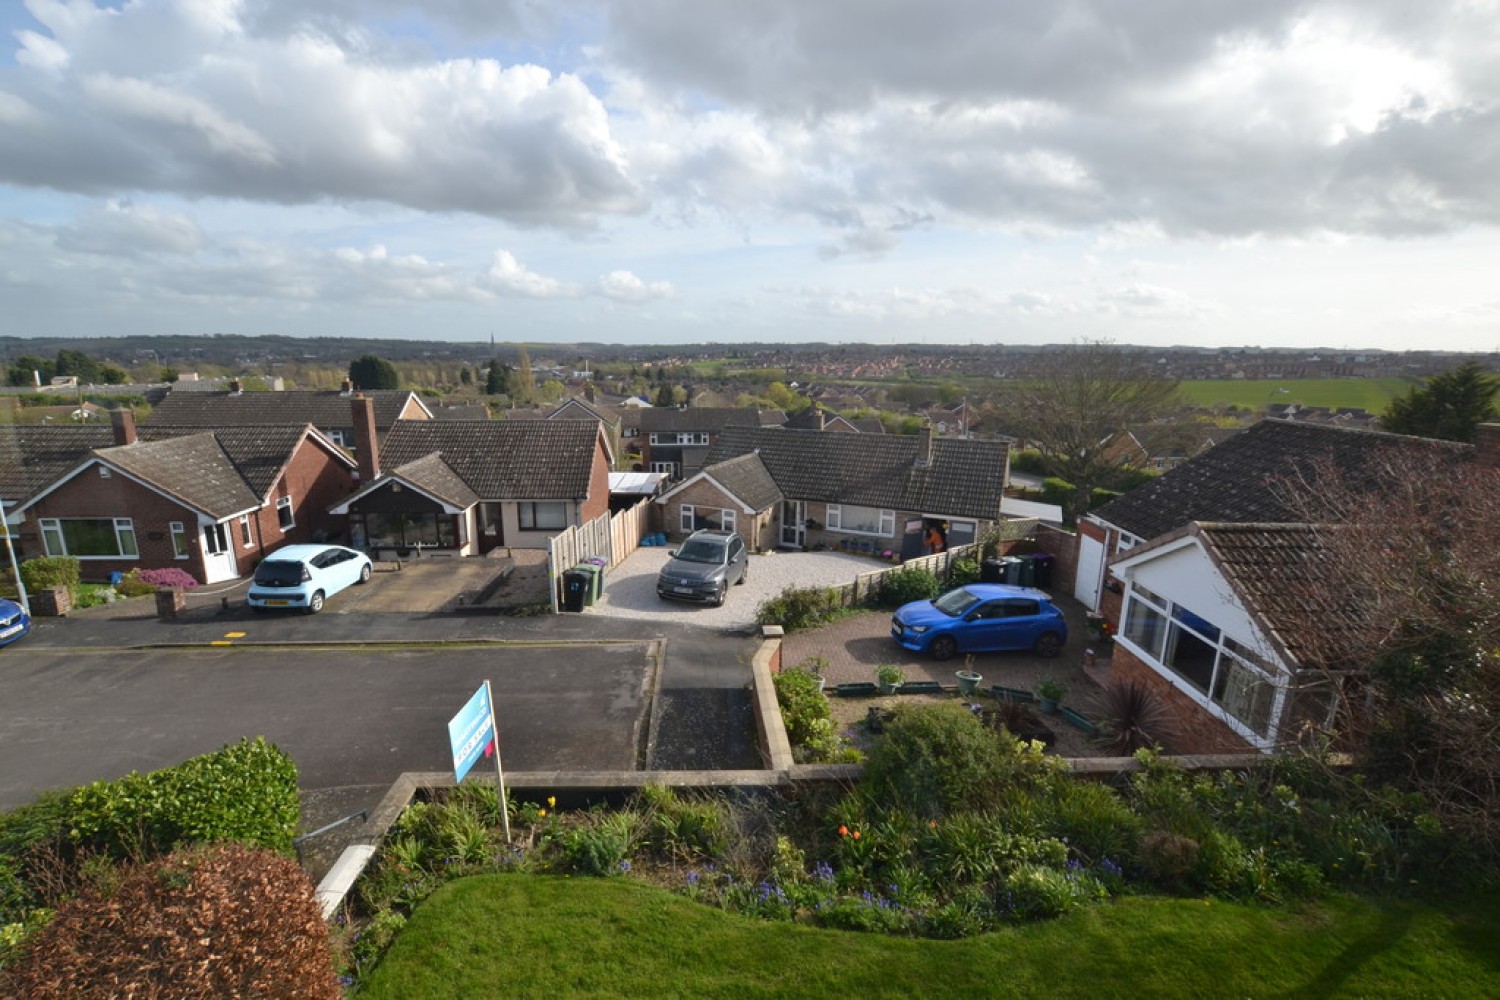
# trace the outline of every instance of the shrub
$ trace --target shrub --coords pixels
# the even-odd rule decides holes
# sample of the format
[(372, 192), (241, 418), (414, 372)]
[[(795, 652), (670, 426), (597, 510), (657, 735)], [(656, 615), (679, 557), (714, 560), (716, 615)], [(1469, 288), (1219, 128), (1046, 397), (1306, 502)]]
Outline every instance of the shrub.
[(1064, 872), (1035, 865), (1023, 865), (1010, 874), (1003, 883), (1002, 898), (1004, 906), (1015, 917), (1021, 919), (1044, 919), (1056, 917), (1083, 903), (1102, 899), (1106, 895), (1101, 887), (1092, 877), (1077, 871)]
[(1049, 477), (1044, 479), (1041, 494), (1042, 502), (1058, 505), (1066, 509), (1072, 505), (1077, 493), (1077, 489), (1072, 483), (1057, 477)]
[(940, 592), (940, 586), (934, 574), (925, 568), (913, 566), (894, 569), (884, 574), (880, 579), (880, 600), (883, 605), (894, 608), (910, 602), (933, 598)]
[(1119, 864), (1137, 857), (1142, 830), (1141, 820), (1111, 788), (1090, 781), (1072, 780), (1057, 783), (1044, 815), (1048, 832), (1062, 839), (1084, 860), (1097, 863), (1107, 859)]
[(845, 610), (838, 591), (832, 588), (790, 588), (773, 598), (766, 600), (756, 610), (756, 620), (758, 624), (780, 624), (788, 632), (812, 628), (838, 617)]
[(1173, 718), (1150, 686), (1140, 681), (1115, 681), (1110, 682), (1103, 691), (1100, 743), (1103, 749), (1116, 756), (1133, 755), (1136, 751), (1157, 746), (1176, 734)]
[(978, 582), (981, 574), (981, 567), (978, 558), (964, 557), (955, 560), (950, 567), (949, 580), (950, 585), (955, 587)]
[(123, 577), (115, 589), (125, 597), (136, 597), (149, 595), (155, 591), (156, 587), (141, 580), (140, 575), (140, 570), (132, 570)]
[(30, 559), (20, 563), (21, 577), (27, 590), (32, 593), (50, 589), (67, 590), (71, 595), (80, 582), (80, 563), (76, 557), (66, 556), (49, 556)]
[(1155, 880), (1169, 886), (1179, 885), (1194, 871), (1198, 864), (1199, 848), (1198, 842), (1188, 837), (1162, 830), (1158, 830), (1147, 834), (1141, 841), (1140, 849), (1142, 862), (1148, 874)]
[(650, 840), (653, 847), (667, 858), (692, 859), (717, 856), (723, 851), (725, 823), (721, 802), (711, 798), (685, 798), (670, 787), (655, 785), (646, 785), (639, 797), (649, 816)]
[(153, 857), (185, 843), (233, 840), (290, 853), (300, 811), (295, 764), (280, 750), (260, 737), (228, 745), (217, 752), (201, 755), (170, 768), (144, 774), (132, 773), (114, 781), (102, 781), (78, 788), (68, 797), (67, 808), (71, 839), (78, 845), (100, 849), (118, 857), (140, 852)]
[(628, 811), (601, 812), (590, 815), (584, 822), (553, 835), (559, 848), (562, 862), (567, 869), (577, 873), (596, 876), (619, 874), (622, 870), (621, 863), (627, 861), (637, 846), (642, 826), (640, 814)]
[(814, 722), (830, 719), (831, 715), (826, 697), (820, 689), (817, 676), (799, 669), (790, 669), (774, 676), (773, 681), (782, 715), (790, 741), (795, 745), (806, 743)]
[(875, 801), (889, 807), (904, 808), (920, 816), (932, 816), (968, 809), (981, 809), (993, 799), (1006, 772), (1005, 751), (995, 733), (985, 729), (971, 711), (956, 703), (898, 706), (882, 740), (869, 752), (864, 779)]
[(0, 977), (0, 993), (30, 997), (195, 996), (339, 997), (342, 993), (333, 966), (329, 937), (311, 881), (292, 860), (240, 844), (188, 849), (128, 871), (113, 892), (88, 891), (60, 907), (51, 923), (37, 933), (26, 954)]
[(189, 573), (177, 567), (142, 570), (134, 574), (141, 583), (148, 584), (155, 589), (166, 588), (177, 588), (185, 590), (193, 590), (199, 586), (198, 581)]

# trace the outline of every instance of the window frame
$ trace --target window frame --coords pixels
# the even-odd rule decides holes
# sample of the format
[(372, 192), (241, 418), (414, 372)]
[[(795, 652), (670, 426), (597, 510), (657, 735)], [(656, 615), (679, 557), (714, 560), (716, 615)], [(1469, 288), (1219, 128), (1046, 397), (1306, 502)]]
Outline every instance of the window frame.
[(174, 559), (179, 560), (185, 560), (191, 558), (191, 550), (184, 522), (180, 521), (171, 521), (168, 526), (170, 539), (173, 547)]
[[(519, 529), (525, 531), (563, 531), (569, 526), (568, 503), (564, 501), (525, 501), (517, 503)], [(555, 508), (558, 522), (555, 526), (539, 522), (539, 515), (544, 508), (550, 510)]]
[[(877, 508), (864, 505), (844, 504), (826, 504), (825, 521), (828, 529), (846, 534), (885, 538), (895, 537), (896, 513), (894, 509)], [(872, 511), (876, 513), (877, 530), (873, 531), (843, 526), (845, 510)]]
[[(38, 523), (45, 553), (49, 556), (70, 556), (82, 561), (121, 560), (140, 560), (139, 544), (132, 519), (127, 517), (108, 517), (104, 518), (39, 518)], [(66, 522), (91, 522), (109, 527), (105, 530), (115, 541), (115, 552), (111, 554), (80, 554), (70, 551), (65, 526)]]
[(283, 534), (296, 528), (296, 515), (291, 495), (278, 497), (276, 504), (276, 510), (279, 527)]

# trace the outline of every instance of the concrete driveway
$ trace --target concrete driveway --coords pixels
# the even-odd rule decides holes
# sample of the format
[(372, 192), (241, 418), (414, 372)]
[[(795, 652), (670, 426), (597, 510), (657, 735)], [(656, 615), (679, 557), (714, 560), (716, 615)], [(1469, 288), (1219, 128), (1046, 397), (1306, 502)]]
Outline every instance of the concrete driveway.
[(668, 560), (670, 548), (642, 547), (607, 574), (602, 599), (583, 613), (587, 616), (620, 617), (638, 620), (683, 623), (728, 631), (753, 627), (756, 609), (764, 601), (790, 588), (841, 585), (851, 583), (858, 574), (889, 567), (890, 563), (841, 552), (775, 552), (751, 555), (745, 585), (732, 588), (723, 608), (687, 602), (667, 601), (658, 597), (655, 586), (659, 571)]

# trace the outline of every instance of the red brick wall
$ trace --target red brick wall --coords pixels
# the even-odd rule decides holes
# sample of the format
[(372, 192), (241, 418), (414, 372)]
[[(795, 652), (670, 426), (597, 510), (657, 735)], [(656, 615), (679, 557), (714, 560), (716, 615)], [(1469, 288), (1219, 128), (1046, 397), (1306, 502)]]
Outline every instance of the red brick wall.
[(176, 567), (183, 569), (200, 581), (205, 579), (199, 544), (190, 545), (190, 557), (181, 561), (175, 558), (168, 526), (173, 521), (183, 522), (190, 544), (199, 540), (197, 513), (113, 470), (107, 479), (99, 476), (97, 467), (90, 467), (57, 489), (28, 512), (28, 519), (18, 532), (25, 550), (31, 557), (45, 554), (39, 523), (42, 518), (130, 518), (133, 522), (139, 554), (139, 559), (83, 559), (80, 563), (81, 577), (88, 582), (106, 582), (113, 571), (128, 572), (133, 569)]
[(1075, 534), (1044, 524), (1038, 524), (1035, 534), (1036, 548), (1054, 556), (1052, 579), (1050, 590), (1053, 594), (1065, 594), (1071, 596), (1076, 578), (1078, 541)]
[[(251, 517), (257, 534), (253, 551), (256, 558), (287, 544), (309, 543), (319, 538), (334, 542), (347, 541), (347, 517), (330, 514), (327, 509), (353, 492), (357, 485), (353, 470), (322, 447), (305, 439), (294, 454), (281, 478), (273, 487), (267, 504)], [(295, 526), (284, 534), (280, 528), (276, 503), (283, 496), (291, 496)], [(241, 573), (248, 571), (248, 565), (241, 565)], [(235, 547), (239, 550), (239, 540), (236, 536)]]
[(1144, 662), (1117, 643), (1112, 654), (1109, 674), (1111, 683), (1137, 681), (1145, 682), (1162, 702), (1177, 732), (1168, 742), (1168, 750), (1181, 754), (1210, 754), (1254, 752), (1255, 748), (1228, 726), (1182, 692)]
[(1485, 467), (1500, 470), (1500, 423), (1486, 423), (1478, 426), (1476, 433), (1476, 447), (1479, 464)]
[(580, 523), (586, 523), (609, 512), (609, 465), (603, 442), (596, 440), (590, 476), (589, 496), (580, 506)]
[(766, 519), (759, 516), (745, 514), (738, 503), (727, 498), (722, 491), (705, 479), (688, 486), (664, 505), (657, 505), (661, 513), (661, 529), (676, 540), (686, 536), (681, 529), (681, 509), (683, 505), (721, 509), (733, 509), (736, 514), (736, 532), (751, 552), (762, 551), (766, 548), (769, 537)]

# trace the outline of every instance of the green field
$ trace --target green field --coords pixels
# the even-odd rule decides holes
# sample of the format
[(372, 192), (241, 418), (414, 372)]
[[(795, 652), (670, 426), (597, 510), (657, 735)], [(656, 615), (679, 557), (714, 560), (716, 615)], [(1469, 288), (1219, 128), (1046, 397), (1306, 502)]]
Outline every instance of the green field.
[(1308, 406), (1331, 407), (1358, 407), (1377, 414), (1383, 413), (1391, 399), (1405, 393), (1409, 387), (1421, 384), (1421, 380), (1401, 378), (1377, 379), (1205, 380), (1183, 381), (1180, 387), (1181, 394), (1191, 403), (1203, 406), (1229, 404), (1259, 410), (1273, 403), (1297, 403)]
[(630, 880), (499, 874), (451, 882), (422, 904), (358, 995), (371, 998), (506, 997), (1109, 997), (1491, 997), (1500, 995), (1500, 902), (1475, 898), (1448, 900), (1441, 907), (1410, 901), (1336, 896), (1294, 907), (1274, 907), (1199, 898), (1128, 897), (1052, 920), (958, 941), (933, 941), (826, 930), (736, 916)]

